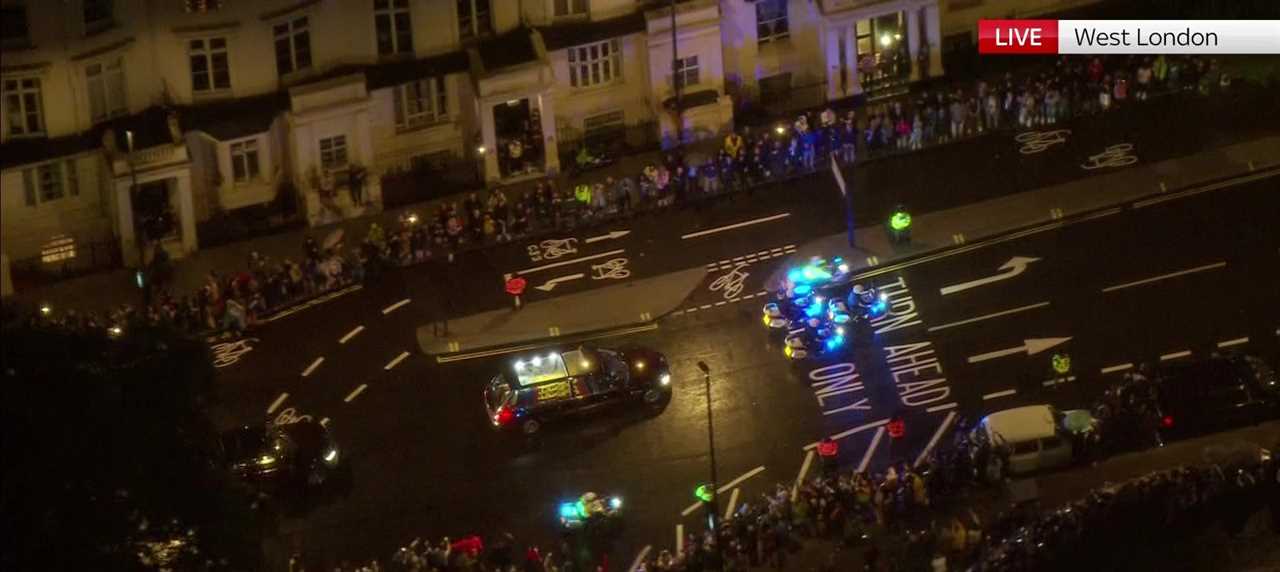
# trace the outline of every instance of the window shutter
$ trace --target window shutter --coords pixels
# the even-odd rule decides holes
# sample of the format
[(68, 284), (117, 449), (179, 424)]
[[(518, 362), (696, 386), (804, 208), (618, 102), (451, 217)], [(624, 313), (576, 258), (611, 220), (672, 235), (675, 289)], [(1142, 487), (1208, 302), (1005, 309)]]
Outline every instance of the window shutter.
[(34, 179), (34, 174), (32, 169), (24, 169), (23, 174), (24, 192), (25, 202), (27, 206), (36, 206), (36, 197)]

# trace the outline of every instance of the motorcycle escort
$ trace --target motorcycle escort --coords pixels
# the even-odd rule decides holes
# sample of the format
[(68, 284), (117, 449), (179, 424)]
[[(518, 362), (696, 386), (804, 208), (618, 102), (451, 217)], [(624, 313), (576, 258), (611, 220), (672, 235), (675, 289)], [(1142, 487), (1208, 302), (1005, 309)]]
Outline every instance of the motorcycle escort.
[(618, 496), (602, 497), (592, 492), (586, 492), (575, 501), (569, 501), (560, 504), (558, 512), (562, 528), (567, 531), (585, 530), (590, 531), (603, 531), (616, 525), (622, 511), (622, 499)]

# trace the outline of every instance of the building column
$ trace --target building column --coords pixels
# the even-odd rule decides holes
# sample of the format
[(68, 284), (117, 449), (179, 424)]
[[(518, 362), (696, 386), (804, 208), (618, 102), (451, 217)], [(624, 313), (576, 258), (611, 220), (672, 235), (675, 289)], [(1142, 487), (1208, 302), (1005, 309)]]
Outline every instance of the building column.
[(536, 96), (540, 117), (544, 158), (544, 168), (547, 175), (558, 174), (560, 170), (554, 105), (550, 89)]
[(362, 199), (365, 206), (363, 211), (358, 210), (355, 212), (381, 212), (383, 205), (381, 191), (381, 176), (375, 173), (375, 154), (371, 135), (369, 130), (370, 120), (368, 108), (364, 109), (355, 115), (356, 139), (361, 154), (360, 163), (365, 170), (365, 178), (362, 191)]
[(483, 178), (486, 183), (496, 181), (501, 177), (498, 160), (498, 152), (496, 138), (496, 128), (493, 115), (494, 104), (481, 100), (480, 105), (481, 144), (485, 150), (482, 156), (483, 166)]
[(925, 7), (925, 35), (928, 48), (929, 67), (928, 72), (929, 77), (939, 77), (943, 74), (940, 23), (939, 9), (936, 3)]
[(194, 202), (191, 188), (189, 171), (184, 171), (175, 178), (173, 193), (176, 193), (181, 243), (181, 254), (185, 256), (198, 250), (198, 242), (194, 209)]
[(856, 21), (851, 23), (843, 31), (846, 41), (845, 45), (846, 55), (846, 66), (847, 64), (850, 80), (850, 91), (852, 95), (857, 95), (863, 92), (860, 82), (858, 62), (860, 55), (857, 51), (857, 46)]
[(827, 90), (826, 96), (828, 101), (837, 99), (843, 96), (842, 85), (840, 80), (842, 71), (840, 63), (841, 51), (841, 42), (843, 38), (843, 30), (839, 28), (831, 29), (824, 23), (822, 30), (824, 39), (824, 49), (822, 53), (826, 68)]
[(127, 176), (114, 178), (114, 190), (116, 205), (116, 230), (120, 243), (123, 266), (131, 268), (140, 268), (142, 263), (137, 240), (131, 197), (131, 179)]
[(919, 56), (921, 39), (920, 36), (920, 9), (914, 7), (906, 10), (906, 32), (905, 37), (907, 41), (910, 64), (910, 79), (913, 81), (919, 80), (921, 76), (921, 72), (919, 62)]

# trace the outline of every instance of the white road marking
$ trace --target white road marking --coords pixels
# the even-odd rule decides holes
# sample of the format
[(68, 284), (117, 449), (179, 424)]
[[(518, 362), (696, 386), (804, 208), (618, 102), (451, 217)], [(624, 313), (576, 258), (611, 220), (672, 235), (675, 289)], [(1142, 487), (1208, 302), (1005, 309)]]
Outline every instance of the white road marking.
[(1017, 393), (1015, 389), (1012, 389), (986, 394), (983, 397), (984, 400), (989, 400), (998, 398), (1003, 397), (1015, 395)]
[(264, 322), (271, 322), (288, 316), (306, 309), (326, 302), (343, 295), (363, 289), (363, 285), (357, 284), (326, 295), (324, 295), (289, 309), (273, 315), (262, 320)]
[(954, 421), (957, 415), (955, 411), (951, 411), (947, 415), (926, 446), (917, 458), (913, 466), (919, 466), (928, 456), (936, 445), (941, 436), (950, 426)]
[(518, 271), (519, 274), (528, 274), (552, 268), (555, 268), (589, 260), (591, 260), (624, 253), (626, 249), (618, 249), (607, 252), (579, 258), (552, 263), (540, 266), (523, 269)]
[(1218, 343), (1216, 347), (1223, 348), (1238, 345), (1245, 344), (1249, 342), (1249, 337), (1242, 337), (1234, 339), (1223, 341)]
[(1185, 275), (1204, 271), (1222, 268), (1228, 264), (1224, 261), (1205, 265), (1165, 274), (1132, 282), (1124, 283), (1101, 289), (1104, 293), (1155, 282), (1166, 279)]
[(545, 292), (551, 292), (558, 284), (586, 277), (584, 273), (575, 273), (573, 274), (557, 277), (549, 280), (540, 285), (534, 287)]
[(975, 363), (1023, 353), (1027, 355), (1034, 355), (1048, 349), (1066, 342), (1072, 339), (1071, 337), (1059, 337), (1057, 338), (1036, 338), (1024, 340), (1024, 345), (1012, 348), (1008, 348), (971, 356), (967, 358), (969, 363)]
[(697, 501), (692, 504), (684, 509), (681, 513), (683, 517), (687, 517), (702, 506), (702, 501)]
[(1028, 265), (1042, 259), (1031, 257), (1015, 256), (997, 268), (998, 273), (990, 276), (966, 282), (943, 287), (939, 291), (944, 296), (977, 287), (1009, 279), (1020, 275), (1027, 269)]
[(305, 369), (303, 371), (301, 375), (303, 377), (307, 377), (326, 360), (323, 356), (322, 356), (317, 358)]
[(935, 412), (952, 409), (955, 409), (958, 405), (954, 402), (950, 402), (952, 403), (943, 404), (927, 408), (926, 412)]
[(1186, 357), (1191, 355), (1191, 351), (1187, 350), (1182, 350), (1184, 351), (1175, 352), (1167, 354), (1161, 355), (1160, 358), (1161, 361), (1165, 361)]
[(714, 304), (716, 306), (722, 306), (728, 303), (728, 301), (719, 301)]
[(977, 322), (993, 318), (1004, 316), (1029, 310), (1049, 306), (1050, 302), (1045, 301), (1040, 303), (1023, 306), (977, 317), (932, 327), (928, 327), (927, 331), (932, 332)]
[(713, 307), (711, 304), (704, 304), (700, 306), (700, 309), (709, 309)]
[(583, 242), (588, 244), (600, 241), (619, 238), (630, 234), (631, 230), (622, 230), (620, 231), (612, 231), (606, 234), (587, 238)]
[(399, 308), (410, 303), (411, 299), (406, 298), (387, 307), (382, 310), (382, 314), (386, 315)]
[(344, 403), (350, 403), (357, 397), (367, 389), (368, 385), (366, 382), (366, 384), (362, 384), (353, 390), (349, 395), (344, 398)]
[(339, 344), (344, 344), (354, 337), (360, 333), (365, 329), (363, 325), (360, 325), (350, 331), (339, 340)]
[(765, 466), (761, 465), (745, 473), (717, 489), (717, 494), (722, 494), (726, 491), (738, 485), (765, 470)]
[[(830, 436), (832, 440), (838, 440), (843, 438), (863, 431), (882, 426), (888, 423), (888, 419), (882, 419), (882, 420), (871, 422)], [(805, 446), (804, 449), (807, 450), (815, 449), (819, 442), (816, 441)]]
[(652, 545), (645, 545), (637, 555), (629, 568), (629, 572), (636, 572), (640, 567), (645, 558), (652, 549)]
[(865, 471), (877, 447), (885, 432), (885, 430), (883, 426), (877, 428), (877, 430), (873, 437), (871, 442), (864, 454), (858, 466), (857, 472), (861, 472)]
[(1123, 363), (1125, 364), (1120, 364), (1103, 368), (1101, 369), (1101, 373), (1104, 374), (1127, 370), (1132, 368), (1135, 366), (1131, 363)]
[(759, 218), (692, 233), (686, 234), (681, 236), (682, 239), (690, 239), (753, 225), (789, 217), (790, 212), (766, 217)]
[(815, 451), (809, 450), (806, 455), (792, 488), (792, 499), (793, 501), (798, 493), (798, 488), (804, 481), (810, 468), (812, 462), (815, 455)]
[(405, 359), (409, 357), (409, 352), (403, 351), (388, 363), (383, 369), (389, 371)]
[(1133, 203), (1133, 208), (1141, 208), (1163, 202), (1193, 195), (1248, 183), (1254, 181), (1273, 177), (1278, 174), (1274, 171), (1242, 176), (1200, 187), (1195, 187), (1177, 192)]
[(732, 515), (740, 493), (740, 488), (735, 487), (732, 491), (727, 505), (725, 511), (724, 518), (725, 520), (729, 519)]
[(267, 408), (266, 413), (271, 414), (288, 398), (289, 394), (287, 392), (282, 394)]
[(319, 424), (324, 427), (326, 427), (330, 420), (330, 418), (326, 417), (325, 417), (320, 420)]
[(684, 547), (684, 529), (682, 524), (676, 524), (676, 554), (682, 554)]

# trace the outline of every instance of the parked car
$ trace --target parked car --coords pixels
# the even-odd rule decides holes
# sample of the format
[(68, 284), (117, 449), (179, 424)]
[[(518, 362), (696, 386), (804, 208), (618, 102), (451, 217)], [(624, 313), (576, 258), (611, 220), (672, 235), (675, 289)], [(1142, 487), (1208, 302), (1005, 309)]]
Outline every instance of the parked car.
[(636, 403), (651, 407), (660, 406), (671, 396), (671, 374), (666, 358), (661, 353), (643, 347), (630, 347), (616, 350), (580, 345), (567, 350), (555, 350), (519, 357), (508, 364), (486, 384), (483, 397), (486, 411), (492, 425), (499, 430), (517, 430), (528, 435), (536, 433), (547, 423), (564, 417), (595, 412), (613, 404)]
[(1162, 439), (1179, 438), (1242, 426), (1280, 417), (1280, 386), (1275, 371), (1261, 359), (1247, 355), (1226, 355), (1195, 361), (1162, 363), (1154, 372), (1160, 416), (1159, 430)]

